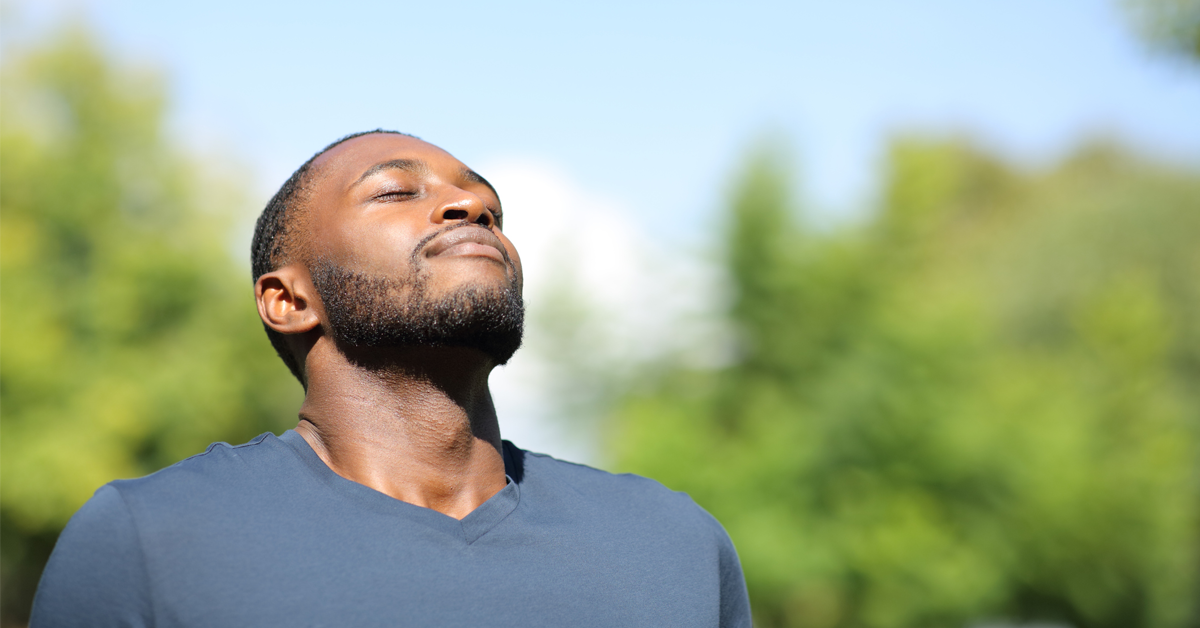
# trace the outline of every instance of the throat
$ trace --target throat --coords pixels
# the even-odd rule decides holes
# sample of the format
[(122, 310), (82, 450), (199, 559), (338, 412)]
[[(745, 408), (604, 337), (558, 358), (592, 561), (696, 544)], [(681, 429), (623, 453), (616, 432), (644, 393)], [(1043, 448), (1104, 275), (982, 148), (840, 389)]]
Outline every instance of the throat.
[(343, 362), (338, 370), (312, 363), (312, 353), (307, 368), (309, 385), (296, 430), (335, 474), (402, 501), (461, 519), (505, 487), (506, 477), (498, 423), (485, 376), (463, 379), (464, 369), (455, 369), (458, 381), (440, 381), (426, 370), (400, 369), (366, 372)]

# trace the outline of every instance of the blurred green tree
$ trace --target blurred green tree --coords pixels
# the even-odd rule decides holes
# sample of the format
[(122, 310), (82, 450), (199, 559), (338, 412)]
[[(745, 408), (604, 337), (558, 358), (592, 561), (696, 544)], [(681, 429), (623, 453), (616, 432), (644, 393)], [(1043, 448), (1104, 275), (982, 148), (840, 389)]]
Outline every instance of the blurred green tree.
[(0, 203), (0, 314), (4, 338), (0, 350), (0, 394), (3, 400), (0, 499), (2, 603), (4, 624), (24, 622), (39, 573), (62, 526), (95, 489), (111, 479), (144, 475), (200, 451), (214, 440), (244, 441), (263, 431), (287, 429), (301, 391), (273, 354), (257, 320), (247, 275), (231, 261), (226, 245), (234, 211), (248, 205), (237, 183), (221, 177), (175, 148), (163, 129), (165, 107), (161, 83), (155, 76), (115, 66), (81, 27), (62, 31), (42, 49), (7, 55), (2, 71)]
[(1135, 28), (1144, 41), (1153, 48), (1200, 63), (1200, 0), (1125, 0), (1125, 5)]
[(1088, 147), (1046, 172), (1022, 172), (961, 140), (908, 139), (893, 143), (881, 211), (864, 225), (814, 232), (798, 220), (778, 151), (762, 150), (750, 160), (730, 203), (726, 260), (736, 296), (729, 315), (739, 334), (741, 352), (732, 366), (709, 372), (667, 368), (656, 387), (627, 397), (616, 414), (612, 448), (620, 466), (689, 493), (726, 525), (742, 556), (758, 626), (891, 628), (970, 625), (987, 621), (1059, 621), (1081, 628), (1197, 625), (1197, 442), (1200, 354), (1200, 172), (1147, 162), (1103, 142)]

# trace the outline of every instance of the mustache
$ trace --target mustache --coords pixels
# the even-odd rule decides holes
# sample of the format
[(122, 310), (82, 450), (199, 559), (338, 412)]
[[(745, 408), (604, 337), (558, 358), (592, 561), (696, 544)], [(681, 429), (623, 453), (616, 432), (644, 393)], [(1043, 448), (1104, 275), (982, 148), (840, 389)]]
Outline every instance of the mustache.
[[(468, 222), (459, 222), (439, 229), (432, 233), (421, 239), (414, 248), (410, 260), (415, 265), (419, 263), (420, 256), (429, 243), (438, 237), (453, 230), (464, 228), (474, 228), (487, 229), (487, 228)], [(501, 246), (499, 249), (507, 266), (515, 273), (516, 269), (505, 247)]]

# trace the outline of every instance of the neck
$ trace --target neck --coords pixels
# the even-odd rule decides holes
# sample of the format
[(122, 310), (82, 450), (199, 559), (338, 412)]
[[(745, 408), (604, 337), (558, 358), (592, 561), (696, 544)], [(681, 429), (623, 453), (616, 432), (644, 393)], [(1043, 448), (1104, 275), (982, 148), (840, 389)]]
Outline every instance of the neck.
[(324, 338), (316, 342), (306, 359), (307, 391), (296, 430), (331, 469), (341, 476), (408, 503), (424, 507), (461, 519), (503, 488), (506, 483), (499, 427), (486, 379), (494, 364), (480, 353), (470, 349), (405, 349), (382, 352), (343, 352)]

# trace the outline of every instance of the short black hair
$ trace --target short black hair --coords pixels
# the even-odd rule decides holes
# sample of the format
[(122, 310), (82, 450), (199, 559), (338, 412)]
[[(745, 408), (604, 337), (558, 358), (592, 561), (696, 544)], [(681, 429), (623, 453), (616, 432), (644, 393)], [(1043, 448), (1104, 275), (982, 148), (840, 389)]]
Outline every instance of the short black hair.
[[(251, 245), (251, 266), (254, 283), (265, 273), (272, 272), (291, 260), (291, 248), (296, 243), (294, 230), (298, 217), (303, 213), (307, 200), (308, 187), (311, 182), (312, 164), (320, 156), (346, 141), (368, 134), (393, 134), (420, 139), (409, 134), (391, 130), (377, 129), (347, 135), (328, 145), (304, 162), (285, 182), (269, 201), (257, 220)], [(302, 368), (288, 347), (284, 335), (271, 329), (264, 323), (264, 328), (271, 343), (279, 356), (302, 385), (306, 386)]]

